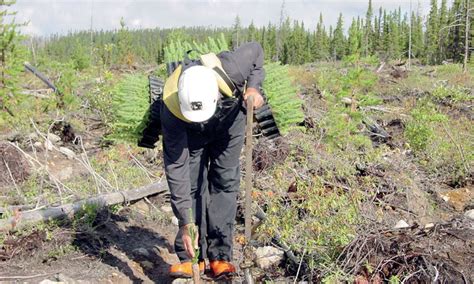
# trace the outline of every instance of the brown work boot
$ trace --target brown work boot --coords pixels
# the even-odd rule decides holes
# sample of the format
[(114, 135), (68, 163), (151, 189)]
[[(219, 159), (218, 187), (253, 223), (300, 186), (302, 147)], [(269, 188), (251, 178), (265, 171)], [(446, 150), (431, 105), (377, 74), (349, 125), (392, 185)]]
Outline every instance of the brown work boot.
[(230, 277), (234, 276), (236, 272), (235, 267), (229, 262), (222, 260), (215, 260), (210, 262), (210, 267), (215, 278)]
[[(192, 278), (193, 275), (192, 270), (192, 263), (191, 261), (187, 261), (179, 264), (172, 265), (169, 270), (170, 276), (177, 278)], [(205, 269), (205, 262), (200, 260), (199, 265), (199, 269), (201, 273), (203, 273)]]

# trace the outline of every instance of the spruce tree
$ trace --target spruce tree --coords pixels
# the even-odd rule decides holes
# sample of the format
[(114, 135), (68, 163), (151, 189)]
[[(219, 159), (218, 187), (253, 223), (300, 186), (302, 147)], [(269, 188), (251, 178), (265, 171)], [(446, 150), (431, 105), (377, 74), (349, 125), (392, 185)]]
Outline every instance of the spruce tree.
[(373, 13), (372, 4), (372, 0), (369, 0), (369, 5), (366, 14), (364, 30), (363, 35), (363, 41), (362, 46), (363, 54), (364, 56), (368, 56), (372, 51), (373, 39), (373, 32), (372, 21)]
[(348, 47), (347, 54), (350, 55), (360, 55), (361, 39), (360, 23), (360, 19), (358, 17), (357, 21), (353, 18), (348, 34)]
[(8, 113), (11, 116), (15, 116), (11, 108), (19, 98), (20, 85), (19, 78), (20, 74), (23, 70), (23, 64), (26, 53), (26, 48), (21, 44), (25, 37), (21, 35), (19, 29), (23, 24), (16, 23), (13, 17), (16, 13), (8, 10), (17, 1), (13, 0), (14, 1), (1, 1), (0, 4), (0, 113), (0, 121), (4, 112)]
[(239, 47), (242, 42), (242, 38), (241, 31), (242, 30), (240, 17), (237, 15), (234, 20), (234, 24), (232, 30), (232, 40), (231, 45), (234, 49), (238, 47)]
[(413, 12), (412, 13), (411, 18), (412, 18), (411, 22), (412, 28), (412, 57), (420, 59), (424, 56), (424, 37), (423, 33), (422, 20), (421, 16), (417, 10), (417, 13)]
[(428, 18), (427, 23), (426, 36), (426, 59), (428, 63), (433, 64), (438, 63), (438, 51), (439, 35), (438, 37), (439, 31), (439, 15), (437, 5), (437, 0), (431, 0), (431, 9)]
[(439, 60), (443, 60), (447, 58), (446, 56), (447, 50), (447, 37), (448, 31), (447, 27), (449, 23), (448, 22), (448, 17), (447, 2), (446, 0), (442, 0), (441, 5), (439, 12), (439, 28), (438, 26), (440, 36), (439, 40), (438, 53), (437, 58), (438, 56)]
[(343, 28), (343, 18), (342, 13), (340, 13), (338, 19), (334, 32), (331, 44), (331, 53), (334, 59), (340, 60), (345, 54), (345, 40)]
[(247, 30), (247, 41), (255, 41), (257, 38), (257, 31), (255, 26), (252, 19), (252, 21), (249, 26)]
[(320, 14), (319, 19), (314, 35), (313, 46), (313, 58), (314, 60), (318, 60), (327, 59), (329, 56), (329, 38), (326, 31), (323, 20), (323, 16), (321, 12)]

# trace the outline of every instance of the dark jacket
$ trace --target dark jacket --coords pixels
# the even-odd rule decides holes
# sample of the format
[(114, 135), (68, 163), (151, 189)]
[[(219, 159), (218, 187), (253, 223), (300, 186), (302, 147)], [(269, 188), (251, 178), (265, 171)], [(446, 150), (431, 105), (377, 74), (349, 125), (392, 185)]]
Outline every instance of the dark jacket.
[[(163, 141), (163, 151), (165, 170), (169, 187), (171, 192), (171, 203), (173, 210), (179, 221), (179, 225), (182, 226), (191, 222), (189, 209), (192, 205), (191, 186), (189, 167), (188, 131), (198, 131), (191, 125), (175, 117), (165, 106), (161, 114)], [(259, 43), (252, 42), (243, 45), (232, 52), (226, 51), (217, 55), (221, 61), (223, 68), (240, 92), (244, 92), (244, 87), (260, 88), (264, 79), (265, 75), (263, 67), (264, 59), (263, 49)]]

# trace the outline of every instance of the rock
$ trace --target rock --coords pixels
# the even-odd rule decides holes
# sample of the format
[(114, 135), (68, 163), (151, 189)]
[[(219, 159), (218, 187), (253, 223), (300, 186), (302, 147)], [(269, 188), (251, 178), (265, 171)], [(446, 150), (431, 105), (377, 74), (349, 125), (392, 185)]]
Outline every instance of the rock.
[(52, 151), (53, 149), (53, 143), (49, 140), (45, 140), (44, 143), (44, 148), (49, 151)]
[(266, 247), (261, 247), (257, 248), (256, 252), (256, 263), (258, 267), (264, 270), (276, 265), (279, 265), (283, 259), (284, 253), (284, 252), (279, 249), (276, 248), (271, 246), (264, 246)]
[(31, 133), (27, 136), (27, 139), (33, 141), (37, 141), (39, 137), (37, 133), (33, 132)]
[(42, 143), (38, 141), (34, 143), (33, 146), (38, 149), (42, 150), (43, 148), (43, 143)]
[(150, 254), (148, 250), (144, 248), (138, 248), (133, 250), (133, 254), (137, 255), (138, 256), (142, 256), (146, 258), (149, 258), (150, 256)]
[(131, 207), (140, 213), (144, 215), (149, 215), (147, 214), (151, 211), (150, 210), (149, 206), (143, 199), (133, 204)]
[(60, 181), (64, 181), (67, 180), (71, 178), (73, 174), (73, 168), (70, 166), (68, 166), (63, 168), (57, 173), (57, 177)]
[(357, 102), (351, 98), (345, 97), (341, 99), (341, 102), (344, 103), (344, 104), (349, 106), (350, 105), (353, 103)]
[(172, 211), (172, 209), (170, 205), (164, 205), (160, 208), (161, 210), (162, 211), (166, 213), (171, 213)]
[(61, 283), (74, 284), (78, 283), (78, 281), (76, 281), (73, 279), (61, 273), (60, 273), (56, 275), (55, 274), (56, 281), (60, 281)]
[(470, 205), (472, 201), (474, 198), (474, 192), (472, 189), (468, 188), (460, 188), (458, 189), (457, 189), (446, 191), (440, 194), (440, 197), (456, 210), (456, 211), (461, 212), (469, 205)]
[(434, 223), (429, 223), (425, 225), (424, 228), (427, 229), (433, 228), (435, 225)]
[(176, 226), (179, 226), (179, 222), (177, 218), (174, 216), (173, 216), (171, 220), (172, 224)]
[(398, 221), (396, 225), (395, 224), (394, 229), (399, 229), (406, 228), (410, 227), (408, 223), (406, 221), (402, 220), (401, 220), (399, 221)]
[(464, 216), (472, 220), (474, 220), (474, 209), (473, 209), (466, 211), (464, 214)]
[(47, 139), (53, 143), (56, 143), (62, 140), (61, 139), (58, 135), (52, 133), (48, 133), (47, 138)]
[(152, 264), (150, 261), (143, 261), (139, 263), (141, 264), (141, 266), (145, 269), (150, 270), (154, 268), (153, 262)]
[(60, 152), (66, 156), (67, 156), (68, 159), (74, 159), (76, 155), (73, 151), (65, 147), (60, 147), (59, 150)]

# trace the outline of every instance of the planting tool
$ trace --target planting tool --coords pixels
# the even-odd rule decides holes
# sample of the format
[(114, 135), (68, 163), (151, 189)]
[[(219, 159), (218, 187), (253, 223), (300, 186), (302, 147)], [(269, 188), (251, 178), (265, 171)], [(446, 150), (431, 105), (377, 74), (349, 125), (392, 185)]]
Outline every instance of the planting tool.
[(246, 174), (245, 179), (245, 210), (244, 214), (245, 224), (245, 239), (246, 243), (244, 253), (244, 260), (241, 265), (241, 267), (244, 271), (244, 277), (245, 275), (244, 283), (248, 284), (252, 284), (254, 283), (250, 268), (252, 267), (253, 262), (251, 258), (252, 253), (250, 248), (251, 232), (251, 222), (252, 214), (251, 212), (252, 200), (251, 196), (253, 184), (252, 183), (252, 151), (253, 115), (254, 99), (252, 95), (247, 98), (247, 120), (246, 135), (245, 158), (245, 170)]

